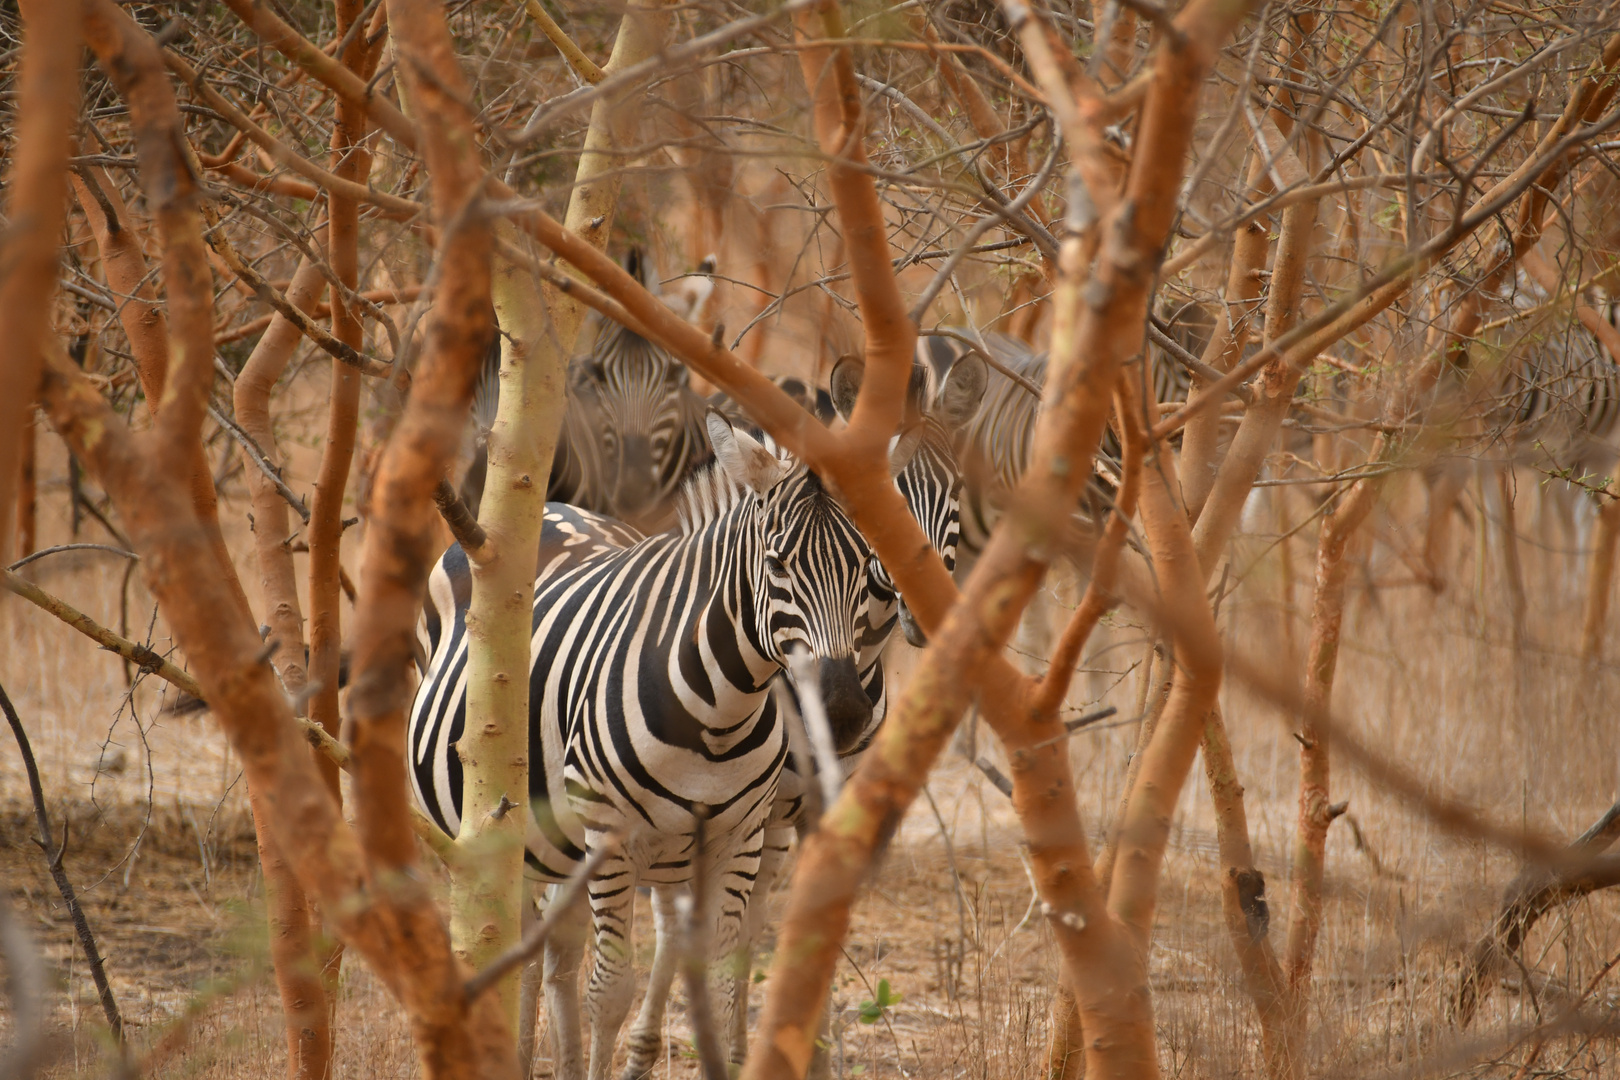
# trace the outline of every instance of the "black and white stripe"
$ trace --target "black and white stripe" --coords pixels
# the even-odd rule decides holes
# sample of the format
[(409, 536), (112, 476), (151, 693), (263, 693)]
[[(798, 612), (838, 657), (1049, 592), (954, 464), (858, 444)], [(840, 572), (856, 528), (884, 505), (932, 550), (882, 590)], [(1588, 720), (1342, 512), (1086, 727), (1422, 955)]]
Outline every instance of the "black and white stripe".
[[(1491, 416), (1520, 453), (1534, 452), (1538, 460), (1553, 459), (1560, 467), (1607, 468), (1620, 454), (1615, 437), (1620, 434), (1620, 367), (1591, 330), (1567, 313), (1554, 322), (1550, 320), (1526, 330), (1512, 326), (1513, 337), (1504, 342), (1503, 382)], [(1513, 298), (1514, 307), (1525, 310), (1546, 301), (1539, 290), (1520, 289)], [(1598, 306), (1599, 313), (1613, 325), (1620, 325), (1620, 305), (1608, 301)]]
[[(568, 400), (557, 441), (547, 492), (547, 501), (562, 502), (633, 523), (650, 531), (672, 522), (674, 498), (682, 483), (711, 459), (703, 418), (707, 403), (691, 389), (687, 369), (666, 350), (618, 324), (600, 319), (589, 354), (572, 359), (568, 368)], [(492, 349), (475, 397), (473, 416), (481, 434), (492, 425), (499, 397), (499, 342)], [(482, 435), (461, 491), (475, 514), (483, 485), (485, 450)], [(659, 278), (641, 251), (632, 248), (626, 259), (626, 270), (657, 295)]]
[[(953, 366), (943, 380), (936, 380), (933, 370), (917, 361), (909, 382), (901, 436), (896, 437), (893, 460), (906, 462), (894, 478), (897, 490), (948, 569), (954, 568), (959, 537), (959, 502), (963, 479), (953, 450), (958, 434), (977, 411), (986, 386), (986, 365), (971, 357)], [(886, 712), (886, 675), (882, 657), (898, 626), (915, 646), (924, 643), (888, 572), (875, 560), (871, 563), (864, 625), (856, 640), (861, 682), (873, 706), (871, 725), (841, 756), (846, 772), (874, 739)], [(654, 889), (654, 912), (658, 942), (643, 1003), (626, 1042), (630, 1054), (624, 1077), (639, 1078), (649, 1074), (662, 1051), (664, 1011), (673, 979), (676, 958), (671, 938), (677, 890)], [(754, 888), (761, 900), (784, 862), (796, 832), (806, 824), (807, 790), (814, 781), (812, 764), (790, 757), (783, 771), (762, 850)], [(731, 1033), (733, 1055), (740, 1058), (746, 1049), (747, 975), (752, 945), (763, 930), (764, 903), (751, 903), (736, 979), (733, 984), (735, 1026)], [(848, 420), (862, 377), (861, 361), (847, 356), (833, 369), (827, 405)]]
[[(690, 877), (695, 814), (707, 814), (715, 909), (708, 912), (714, 956), (727, 955), (738, 943), (786, 752), (786, 735), (767, 689), (793, 647), (807, 647), (821, 662), (821, 688), (841, 749), (851, 748), (869, 730), (872, 707), (858, 679), (856, 649), (867, 606), (871, 551), (836, 500), (809, 471), (711, 413), (706, 424), (719, 462), (683, 488), (682, 530), (645, 538), (626, 527), (579, 508), (548, 504), (535, 591), (531, 678), (530, 794), (533, 817), (527, 852), (531, 875), (554, 882), (565, 877), (610, 830), (630, 836), (619, 853), (604, 863), (590, 890), (597, 958), (585, 1004), (594, 1029), (590, 1076), (603, 1080), (631, 997), (629, 945), (635, 884), (684, 884)], [(451, 749), (465, 724), (466, 608), (471, 589), (464, 556), (454, 547), (434, 567), (425, 621), (430, 659), (410, 717), (412, 787), (426, 813), (453, 835), (461, 817), (460, 768)], [(553, 998), (553, 1020), (566, 1030), (570, 1004)]]
[[(978, 336), (1000, 369), (991, 369), (982, 407), (961, 433), (957, 450), (965, 475), (961, 517), (963, 559), (959, 564), (965, 572), (983, 549), (1011, 491), (1017, 486), (1029, 464), (1040, 401), (1029, 387), (1044, 388), (1048, 358), (1017, 339), (998, 333), (985, 333)], [(1147, 351), (1153, 401), (1164, 402), (1185, 401), (1191, 384), (1189, 370), (1153, 345)], [(1202, 352), (1208, 336), (1207, 316), (1191, 303), (1164, 312), (1161, 321), (1171, 338), (1194, 356)], [(957, 336), (931, 335), (918, 338), (918, 357), (940, 377), (973, 351)], [(1111, 428), (1104, 431), (1095, 468), (1097, 475), (1096, 494), (1107, 496), (1117, 484), (1121, 449)], [(1008, 377), (1002, 369), (1016, 373), (1017, 379)]]

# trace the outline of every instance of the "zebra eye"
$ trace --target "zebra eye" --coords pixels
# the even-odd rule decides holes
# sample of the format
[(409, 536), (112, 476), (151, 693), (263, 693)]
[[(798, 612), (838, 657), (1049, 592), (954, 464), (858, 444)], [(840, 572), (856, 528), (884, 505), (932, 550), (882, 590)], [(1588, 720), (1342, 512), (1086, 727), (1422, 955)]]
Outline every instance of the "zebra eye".
[(768, 570), (773, 576), (783, 577), (787, 577), (787, 570), (785, 564), (777, 555), (768, 553), (765, 558), (765, 562)]

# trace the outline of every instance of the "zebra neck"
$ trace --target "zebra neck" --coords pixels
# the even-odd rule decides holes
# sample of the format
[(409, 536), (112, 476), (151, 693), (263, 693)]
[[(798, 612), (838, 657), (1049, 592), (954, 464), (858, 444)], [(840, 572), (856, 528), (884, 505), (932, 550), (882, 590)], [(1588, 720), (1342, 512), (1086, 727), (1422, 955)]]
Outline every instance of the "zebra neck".
[(752, 569), (759, 558), (750, 505), (739, 505), (689, 538), (700, 546), (710, 562), (705, 600), (693, 605), (679, 638), (677, 663), (690, 684), (698, 681), (697, 670), (702, 669), (710, 686), (709, 694), (699, 694), (713, 702), (725, 682), (731, 693), (762, 696), (781, 667), (772, 657), (762, 627), (761, 604), (764, 598), (757, 595)]

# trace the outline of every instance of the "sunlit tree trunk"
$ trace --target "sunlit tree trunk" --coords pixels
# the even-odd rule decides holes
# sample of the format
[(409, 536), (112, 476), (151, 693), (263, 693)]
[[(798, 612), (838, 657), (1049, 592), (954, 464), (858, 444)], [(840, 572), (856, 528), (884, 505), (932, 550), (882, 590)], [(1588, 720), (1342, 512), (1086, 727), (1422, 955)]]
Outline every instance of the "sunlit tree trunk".
[[(526, 268), (501, 258), (493, 280), (493, 298), (501, 329), (500, 401), (488, 443), (488, 471), (478, 520), (488, 540), (469, 553), (474, 588), (468, 616), (469, 666), (466, 728), (457, 748), (463, 768), (463, 813), (452, 870), (451, 931), (457, 953), (478, 968), (516, 942), (521, 929), (523, 897), (522, 855), (529, 783), (529, 651), (534, 578), (551, 460), (567, 399), (567, 367), (587, 311), (579, 301), (535, 280)], [(621, 160), (613, 150), (631, 141), (634, 114), (618, 96), (599, 102), (593, 111), (564, 222), (602, 251), (610, 235), (619, 192)], [(603, 72), (609, 76), (656, 53), (667, 41), (669, 17), (661, 8), (631, 7), (624, 16), (616, 44)], [(520, 1025), (517, 973), (500, 985), (504, 1011)], [(522, 813), (492, 813), (504, 800), (523, 809)], [(505, 226), (500, 232), (507, 244), (519, 242), (517, 231)]]

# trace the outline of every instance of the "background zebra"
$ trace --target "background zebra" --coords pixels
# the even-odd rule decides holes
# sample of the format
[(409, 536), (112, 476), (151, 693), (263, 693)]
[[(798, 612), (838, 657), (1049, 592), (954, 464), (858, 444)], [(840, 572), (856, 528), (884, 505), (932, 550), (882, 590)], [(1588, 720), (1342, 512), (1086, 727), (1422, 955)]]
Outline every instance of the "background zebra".
[[(571, 360), (568, 370), (568, 402), (559, 434), (547, 491), (547, 501), (563, 502), (631, 522), (648, 531), (667, 526), (673, 519), (673, 500), (682, 482), (711, 458), (703, 418), (707, 403), (691, 388), (687, 369), (666, 350), (614, 322), (600, 319), (589, 353)], [(499, 339), (491, 348), (474, 401), (473, 417), (479, 433), (473, 459), (462, 485), (462, 497), (476, 514), (487, 468), (484, 435), (493, 423), (499, 398)], [(682, 280), (709, 286), (680, 290), (665, 299), (685, 318), (697, 313), (712, 287), (713, 260), (707, 260), (697, 273)], [(639, 249), (631, 248), (624, 262), (627, 271), (656, 295), (660, 292), (657, 270)]]
[[(1533, 451), (1543, 465), (1549, 456), (1559, 466), (1580, 470), (1607, 469), (1620, 455), (1615, 436), (1620, 426), (1620, 367), (1590, 330), (1572, 318), (1550, 328), (1542, 326), (1519, 332), (1517, 338), (1503, 345), (1510, 351), (1503, 365), (1501, 388), (1490, 414), (1495, 426), (1505, 430), (1518, 454)], [(1513, 306), (1522, 312), (1547, 301), (1546, 295), (1527, 286), (1514, 292)], [(1597, 308), (1609, 323), (1619, 325), (1620, 306), (1608, 301)]]
[[(961, 509), (962, 557), (958, 564), (958, 577), (968, 570), (984, 547), (1010, 491), (1017, 485), (1030, 461), (1035, 422), (1041, 401), (1033, 391), (1045, 387), (1047, 354), (1033, 352), (1024, 342), (1001, 333), (980, 334), (985, 350), (1000, 368), (990, 370), (982, 407), (960, 433), (957, 450), (966, 477)], [(1151, 378), (1151, 399), (1159, 403), (1186, 400), (1191, 378), (1186, 368), (1154, 345), (1148, 349), (1149, 364), (1144, 375)], [(1209, 335), (1209, 318), (1197, 304), (1189, 303), (1165, 312), (1161, 321), (1170, 337), (1195, 356), (1201, 353)], [(918, 356), (939, 378), (973, 351), (959, 336), (925, 335), (918, 339)], [(1117, 482), (1120, 456), (1118, 441), (1111, 429), (1105, 430), (1096, 465), (1099, 482), (1093, 493), (1108, 498)]]
[[(621, 851), (604, 863), (590, 890), (597, 959), (585, 1000), (592, 1027), (591, 1080), (604, 1080), (631, 997), (629, 945), (636, 883), (679, 885), (690, 879), (695, 813), (708, 813), (709, 859), (717, 883), (709, 912), (713, 957), (729, 955), (737, 945), (786, 753), (786, 734), (767, 689), (792, 647), (808, 647), (820, 661), (821, 691), (841, 750), (854, 746), (870, 727), (873, 704), (859, 681), (855, 649), (867, 602), (870, 548), (814, 474), (711, 413), (706, 424), (718, 461), (684, 488), (681, 531), (649, 537), (577, 507), (548, 505), (535, 591), (531, 678), (531, 825), (527, 856), (533, 876), (561, 881), (611, 829), (629, 835)], [(452, 750), (465, 722), (466, 609), (471, 587), (464, 554), (453, 546), (432, 571), (425, 621), (430, 658), (411, 713), (412, 787), (424, 810), (449, 833), (460, 828), (460, 766)], [(547, 978), (561, 1076), (579, 1075), (578, 1000), (571, 982)], [(576, 944), (556, 939), (549, 948), (548, 971), (577, 971)], [(730, 1022), (728, 972), (716, 997), (721, 1022)]]

